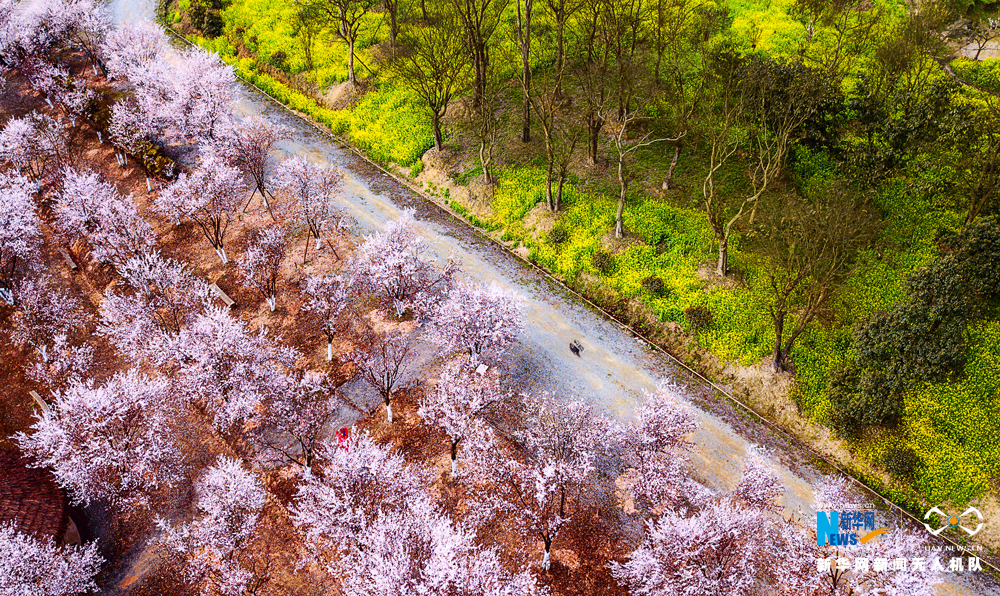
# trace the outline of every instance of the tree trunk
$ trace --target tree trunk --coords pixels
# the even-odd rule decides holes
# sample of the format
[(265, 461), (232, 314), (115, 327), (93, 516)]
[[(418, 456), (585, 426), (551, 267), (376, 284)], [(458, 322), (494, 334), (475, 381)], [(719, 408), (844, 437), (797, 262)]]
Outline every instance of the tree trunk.
[(459, 441), (452, 439), (451, 442), (451, 474), (453, 479), (457, 478), (457, 449)]
[(531, 109), (530, 101), (531, 87), (530, 52), (532, 5), (532, 0), (524, 0), (524, 13), (522, 22), (521, 7), (521, 0), (517, 0), (520, 42), (522, 65), (522, 79), (524, 95), (522, 110), (522, 142), (527, 143), (531, 140), (530, 131)]
[(440, 152), (443, 148), (443, 138), (440, 121), (441, 117), (440, 113), (437, 111), (432, 111), (432, 122), (435, 144), (435, 148)]
[(214, 249), (220, 258), (220, 259), (223, 264), (228, 264), (228, 259), (224, 247), (220, 246)]
[(391, 403), (388, 397), (385, 401), (386, 409), (387, 420), (389, 424), (393, 424), (393, 417)]
[(546, 572), (550, 570), (551, 554), (551, 539), (546, 538), (545, 541), (544, 552), (542, 564), (542, 569)]
[(596, 114), (592, 113), (588, 115), (588, 161), (589, 165), (597, 165), (598, 146), (599, 142), (599, 136), (602, 124), (600, 119)]
[(555, 201), (555, 211), (558, 211), (560, 207), (562, 202), (563, 190), (565, 179), (565, 173), (561, 173), (558, 181), (556, 198)]
[(782, 346), (783, 329), (786, 315), (785, 311), (778, 309), (773, 316), (775, 328), (775, 342), (772, 361), (773, 367), (773, 371), (777, 373), (784, 370), (784, 359), (785, 353)]
[(623, 156), (620, 155), (618, 162), (618, 177), (620, 188), (620, 194), (617, 208), (616, 221), (616, 238), (623, 238), (623, 212), (625, 203), (627, 186), (624, 176), (623, 167)]
[(716, 274), (724, 278), (727, 274), (728, 241), (728, 236), (722, 236), (719, 240), (718, 258)]
[(398, 32), (398, 16), (397, 14), (398, 4), (390, 0), (386, 0), (385, 6), (390, 18), (390, 44), (393, 51), (393, 55), (395, 55), (395, 49)]
[(274, 312), (276, 308), (276, 297), (273, 295), (269, 297), (268, 296), (267, 301), (271, 312)]
[(485, 141), (480, 143), (479, 153), (480, 161), (483, 172), (483, 181), (488, 185), (492, 183), (492, 177), (489, 170), (490, 164), (487, 160), (486, 155), (486, 145)]
[(426, 0), (421, 0), (420, 4), (422, 16), (422, 20), (426, 23), (428, 20), (428, 16), (426, 8)]
[(550, 160), (546, 174), (546, 187), (545, 191), (546, 197), (546, 204), (551, 212), (556, 212), (557, 207), (553, 198), (552, 188), (553, 174), (553, 166)]
[(671, 163), (666, 176), (661, 187), (664, 191), (671, 190), (671, 182), (673, 174), (679, 159), (680, 149), (680, 144), (678, 141), (674, 146), (674, 151)]
[(482, 106), (485, 99), (486, 88), (487, 68), (488, 68), (486, 51), (484, 44), (476, 43), (473, 46), (474, 80), (474, 84), (473, 109), (478, 109)]
[(348, 69), (349, 81), (355, 88), (357, 85), (357, 81), (354, 66), (354, 40), (349, 38), (348, 43), (349, 48), (348, 65)]
[(328, 339), (327, 348), (327, 361), (332, 361), (332, 340)]

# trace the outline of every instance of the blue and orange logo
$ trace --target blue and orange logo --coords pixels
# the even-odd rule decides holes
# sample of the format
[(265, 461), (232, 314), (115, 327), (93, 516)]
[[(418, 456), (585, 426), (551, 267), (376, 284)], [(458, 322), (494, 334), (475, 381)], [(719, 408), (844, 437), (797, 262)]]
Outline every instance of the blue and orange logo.
[[(817, 545), (824, 546), (824, 545), (845, 546), (864, 544), (876, 537), (889, 531), (887, 527), (875, 529), (875, 511), (860, 511), (824, 512), (817, 512)], [(858, 531), (866, 531), (861, 536)]]

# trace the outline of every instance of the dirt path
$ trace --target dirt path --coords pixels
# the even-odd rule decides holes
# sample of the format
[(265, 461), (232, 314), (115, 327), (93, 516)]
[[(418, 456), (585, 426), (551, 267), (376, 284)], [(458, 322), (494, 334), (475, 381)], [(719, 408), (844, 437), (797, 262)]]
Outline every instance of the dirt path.
[[(451, 255), (461, 260), (466, 277), (482, 282), (495, 282), (522, 294), (526, 327), (519, 344), (508, 352), (509, 379), (521, 389), (549, 391), (563, 396), (582, 398), (623, 421), (631, 420), (644, 391), (652, 389), (659, 379), (673, 379), (688, 388), (693, 402), (716, 405), (697, 411), (701, 428), (694, 438), (697, 445), (694, 461), (698, 479), (711, 489), (724, 490), (732, 488), (739, 475), (745, 450), (752, 444), (766, 444), (788, 490), (783, 505), (790, 511), (801, 511), (806, 520), (813, 516), (812, 490), (820, 475), (816, 468), (804, 463), (806, 455), (773, 433), (730, 408), (714, 392), (624, 330), (591, 309), (438, 208), (396, 183), (256, 92), (242, 85), (238, 93), (237, 112), (242, 116), (259, 115), (293, 130), (293, 139), (278, 146), (284, 155), (296, 154), (340, 166), (346, 176), (344, 206), (356, 221), (355, 232), (360, 235), (375, 231), (410, 207), (423, 227), (426, 243), (441, 260)], [(150, 0), (113, 0), (110, 5), (116, 23), (153, 17), (154, 3)], [(940, 594), (981, 594), (953, 576)], [(572, 340), (579, 340), (585, 349), (581, 357), (574, 356), (567, 347)]]

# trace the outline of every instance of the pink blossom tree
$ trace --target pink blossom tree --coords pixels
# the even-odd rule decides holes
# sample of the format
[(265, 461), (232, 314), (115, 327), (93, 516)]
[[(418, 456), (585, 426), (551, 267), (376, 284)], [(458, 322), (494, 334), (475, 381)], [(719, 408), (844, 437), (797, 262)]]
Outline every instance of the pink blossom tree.
[(794, 520), (781, 517), (773, 500), (785, 492), (775, 473), (751, 447), (750, 456), (754, 461), (745, 467), (736, 491), (706, 499), (693, 506), (666, 510), (658, 518), (647, 522), (647, 538), (625, 563), (611, 562), (610, 567), (615, 578), (633, 593), (653, 595), (686, 594), (725, 594), (755, 596), (767, 590), (799, 595), (816, 593), (815, 548), (810, 545), (807, 534)]
[(68, 293), (55, 287), (44, 279), (28, 279), (21, 283), (18, 293), (19, 307), (14, 314), (14, 323), (11, 335), (15, 342), (31, 346), (36, 350), (44, 363), (49, 361), (49, 348), (57, 337), (73, 333), (85, 325), (88, 319), (78, 300)]
[(463, 351), (469, 354), (472, 366), (476, 365), (484, 352), (491, 352), (496, 356), (501, 355), (506, 347), (516, 339), (523, 326), (516, 293), (502, 288), (495, 282), (486, 287), (476, 284), (457, 284), (434, 311), (432, 340), (445, 352)]
[(113, 185), (103, 180), (97, 173), (90, 171), (79, 171), (67, 168), (64, 173), (63, 181), (54, 210), (57, 226), (64, 237), (72, 241), (82, 236), (87, 237), (94, 257), (97, 261), (110, 263), (120, 270), (129, 259), (146, 254), (155, 249), (156, 239), (152, 227), (142, 218), (132, 197), (121, 195)]
[[(108, 126), (109, 140), (122, 154), (138, 156), (151, 144), (153, 139), (160, 134), (161, 129), (155, 119), (132, 97), (126, 97), (114, 103), (111, 107), (111, 118)], [(123, 165), (124, 155), (118, 155), (119, 163)], [(179, 222), (179, 214), (175, 217)]]
[(684, 401), (680, 388), (664, 381), (658, 385), (655, 392), (646, 394), (646, 401), (637, 411), (637, 426), (627, 434), (626, 448), (628, 452), (626, 459), (633, 468), (637, 477), (633, 487), (636, 496), (645, 501), (651, 509), (660, 510), (666, 507), (675, 509), (691, 505), (691, 501), (702, 492), (694, 481), (690, 479), (689, 461), (685, 454), (694, 446), (687, 437), (699, 428), (693, 411)]
[(35, 266), (35, 260), (40, 252), (42, 239), (40, 229), (41, 222), (36, 213), (32, 192), (35, 186), (22, 176), (11, 176), (0, 173), (0, 298), (11, 305), (15, 304), (19, 285)]
[(25, 369), (28, 377), (53, 391), (63, 391), (73, 384), (79, 383), (83, 380), (93, 361), (93, 347), (85, 344), (75, 345), (69, 342), (66, 335), (57, 335), (54, 339), (51, 347), (48, 351), (48, 359), (29, 364)]
[(280, 277), (280, 270), (288, 245), (287, 238), (283, 229), (278, 226), (270, 226), (251, 233), (246, 252), (238, 266), (239, 274), (244, 282), (258, 291), (265, 299), (271, 312), (275, 312), (278, 281)]
[(97, 588), (94, 580), (103, 562), (95, 543), (85, 547), (58, 547), (51, 541), (42, 541), (33, 536), (21, 532), (12, 524), (4, 523), (0, 525), (0, 594), (11, 595), (54, 596), (75, 596), (79, 594), (96, 592)]
[(321, 464), (314, 472), (306, 471), (300, 483), (290, 512), (294, 523), (316, 555), (327, 553), (348, 551), (364, 538), (374, 522), (380, 517), (394, 513), (404, 513), (429, 502), (427, 490), (431, 481), (430, 473), (423, 467), (406, 463), (402, 454), (388, 446), (377, 444), (366, 432), (352, 432), (343, 448), (334, 443), (325, 443), (319, 449), (317, 458)]
[(153, 65), (162, 58), (169, 46), (166, 35), (160, 26), (151, 21), (144, 19), (122, 25), (109, 31), (105, 38), (101, 49), (104, 64), (110, 76), (114, 78), (137, 81), (141, 81)]
[(331, 379), (324, 373), (306, 370), (289, 375), (282, 386), (276, 389), (266, 405), (266, 413), (260, 423), (251, 430), (251, 440), (261, 449), (264, 461), (268, 463), (285, 462), (296, 464), (306, 469), (313, 466), (324, 435), (325, 426), (337, 416), (341, 400), (334, 397), (336, 391)]
[(471, 594), (487, 596), (533, 596), (550, 594), (548, 589), (538, 586), (530, 571), (522, 568), (512, 575), (503, 566), (496, 550), (479, 546), (473, 533), (454, 524), (426, 501), (421, 501), (405, 513), (393, 512), (377, 518), (358, 539), (357, 545), (347, 550), (333, 567), (333, 573), (344, 578), (341, 592), (347, 596), (405, 596), (409, 594), (433, 594), (441, 596), (461, 596)]
[(393, 420), (391, 400), (412, 358), (411, 345), (411, 338), (408, 334), (392, 331), (382, 334), (367, 329), (360, 339), (358, 348), (345, 358), (354, 363), (358, 370), (380, 395), (386, 408), (387, 421), (391, 424)]
[(95, 387), (93, 383), (74, 383), (66, 391), (55, 393), (50, 412), (43, 415), (31, 428), (31, 434), (19, 433), (16, 438), (22, 450), (36, 458), (39, 466), (51, 467), (59, 484), (70, 491), (74, 502), (87, 505), (96, 500), (107, 500), (124, 509), (147, 505), (150, 491), (163, 487), (176, 485), (184, 476), (183, 456), (174, 442), (175, 430), (171, 425), (175, 415), (170, 406), (172, 402), (170, 384), (166, 379), (148, 377), (134, 370), (114, 375), (107, 383)]
[(260, 576), (251, 550), (257, 537), (259, 524), (266, 501), (266, 493), (259, 479), (246, 470), (240, 461), (220, 456), (214, 465), (209, 467), (196, 485), (198, 517), (192, 522), (174, 525), (163, 519), (158, 519), (157, 524), (163, 532), (161, 543), (184, 567), (184, 576), (188, 582), (200, 587), (203, 595), (220, 594), (227, 596), (242, 596), (252, 586), (257, 588), (267, 579)]
[(154, 204), (160, 212), (175, 219), (188, 218), (198, 225), (224, 264), (229, 263), (225, 247), (225, 239), (228, 228), (240, 207), (242, 198), (246, 193), (246, 186), (238, 170), (229, 166), (215, 153), (209, 152), (203, 156), (199, 168), (190, 174), (182, 173), (175, 182), (160, 192)]
[(223, 136), (219, 143), (220, 149), (230, 162), (253, 181), (254, 188), (251, 194), (251, 201), (254, 194), (259, 193), (265, 205), (273, 217), (268, 197), (270, 193), (267, 187), (267, 167), (269, 158), (277, 143), (292, 136), (289, 130), (257, 116), (252, 116), (242, 120)]
[(510, 398), (500, 387), (498, 379), (493, 375), (478, 375), (470, 367), (459, 361), (451, 361), (442, 371), (437, 386), (423, 398), (417, 413), (426, 422), (440, 427), (449, 438), (452, 478), (457, 477), (458, 465), (458, 446), (466, 439), (471, 442), (473, 450), (491, 448), (493, 440), (493, 432), (488, 420), (506, 405)]
[(64, 126), (49, 115), (33, 112), (21, 118), (11, 118), (0, 132), (0, 164), (9, 164), (20, 174), (25, 175), (34, 181), (40, 183), (49, 175), (62, 169), (68, 158)]
[[(893, 531), (863, 545), (818, 547), (818, 556), (830, 560), (830, 567), (817, 575), (822, 593), (837, 596), (848, 596), (852, 594), (876, 594), (890, 596), (931, 596), (937, 593), (936, 586), (942, 582), (945, 566), (941, 562), (942, 551), (934, 547), (921, 530), (913, 531), (903, 527), (897, 527)], [(817, 509), (823, 511), (844, 511), (852, 508), (850, 504), (865, 501), (868, 497), (853, 490), (844, 478), (829, 478), (820, 483), (815, 494)], [(897, 569), (891, 564), (899, 559), (921, 559), (924, 564), (919, 567), (910, 564), (907, 569)], [(888, 561), (890, 565), (887, 570), (879, 570), (873, 565), (876, 560)], [(853, 568), (843, 568), (837, 561), (843, 557), (854, 562)], [(861, 569), (857, 563), (859, 558), (864, 558), (870, 565)], [(812, 544), (816, 543), (814, 532), (810, 536)], [(815, 564), (811, 570), (816, 573)]]
[[(336, 205), (334, 199), (343, 184), (343, 176), (339, 171), (329, 166), (320, 165), (306, 160), (300, 157), (293, 157), (283, 161), (279, 166), (275, 175), (276, 186), (292, 200), (291, 207), (294, 211), (296, 218), (305, 223), (315, 241), (317, 251), (321, 249), (323, 234), (329, 231), (339, 233), (346, 224), (346, 216)], [(303, 261), (309, 252), (307, 243)], [(339, 257), (334, 246), (334, 254)]]
[(269, 337), (263, 328), (256, 334), (251, 333), (242, 322), (220, 308), (212, 307), (179, 333), (177, 360), (180, 388), (190, 400), (203, 407), (213, 418), (213, 423), (218, 430), (226, 432), (252, 418), (261, 404), (278, 388), (298, 357), (294, 350), (280, 345)]
[(129, 258), (121, 267), (120, 274), (128, 286), (135, 290), (136, 294), (149, 309), (154, 321), (163, 331), (177, 333), (202, 313), (209, 302), (212, 294), (207, 284), (192, 273), (187, 265), (179, 261), (161, 256), (158, 252), (152, 251)]
[(525, 427), (514, 432), (515, 451), (486, 450), (481, 460), (484, 471), (496, 482), (498, 491), (486, 495), (492, 512), (507, 515), (527, 533), (533, 534), (543, 541), (544, 551), (541, 567), (547, 571), (550, 566), (552, 544), (561, 530), (574, 516), (579, 504), (579, 497), (593, 482), (596, 463), (606, 445), (613, 442), (614, 424), (608, 419), (595, 413), (589, 406), (580, 401), (561, 402), (549, 397), (523, 395)]
[(354, 267), (360, 289), (374, 297), (388, 309), (392, 309), (400, 318), (407, 310), (430, 311), (436, 292), (447, 292), (453, 284), (454, 275), (460, 269), (457, 262), (449, 260), (443, 269), (438, 269), (431, 261), (422, 238), (419, 234), (411, 211), (406, 211), (399, 219), (389, 222), (383, 232), (377, 232), (367, 237), (361, 246)]
[(179, 52), (177, 63), (164, 72), (169, 91), (166, 102), (161, 105), (159, 111), (166, 123), (168, 133), (174, 138), (197, 141), (205, 139), (215, 139), (232, 119), (232, 102), (236, 87), (236, 80), (232, 68), (221, 61), (217, 54), (207, 52), (199, 48), (190, 48)]
[(334, 275), (315, 275), (307, 278), (305, 291), (309, 298), (302, 308), (307, 312), (311, 312), (319, 317), (321, 329), (327, 340), (327, 361), (332, 361), (333, 357), (332, 343), (342, 322), (342, 315), (349, 306), (353, 293), (353, 277), (340, 274)]

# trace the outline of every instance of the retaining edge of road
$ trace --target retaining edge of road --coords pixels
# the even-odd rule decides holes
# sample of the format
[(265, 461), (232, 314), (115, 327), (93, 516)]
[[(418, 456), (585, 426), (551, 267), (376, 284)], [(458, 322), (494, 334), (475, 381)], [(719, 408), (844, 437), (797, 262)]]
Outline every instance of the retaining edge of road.
[[(676, 364), (708, 385), (771, 430), (775, 431), (800, 448), (849, 479), (865, 493), (873, 494), (891, 509), (919, 525), (925, 524), (909, 512), (884, 496), (818, 452), (809, 445), (782, 427), (769, 420), (714, 382), (695, 370), (668, 351), (585, 296), (568, 286), (545, 268), (525, 258), (493, 238), (446, 205), (438, 202), (420, 187), (384, 167), (370, 158), (362, 151), (348, 141), (306, 115), (290, 108), (279, 100), (236, 73), (236, 77), (284, 110), (298, 118), (375, 168), (443, 211), (472, 230), (479, 236), (537, 272), (595, 310), (633, 336), (641, 340), (650, 348), (666, 356)], [(976, 556), (972, 551), (948, 537), (936, 536), (937, 540), (943, 541), (956, 548), (960, 552)], [(160, 23), (168, 32), (181, 41), (193, 47), (199, 47), (168, 25)], [(988, 560), (980, 558), (981, 562), (989, 569), (996, 578), (1000, 579), (1000, 569)]]

